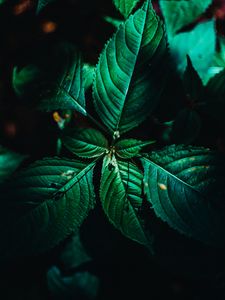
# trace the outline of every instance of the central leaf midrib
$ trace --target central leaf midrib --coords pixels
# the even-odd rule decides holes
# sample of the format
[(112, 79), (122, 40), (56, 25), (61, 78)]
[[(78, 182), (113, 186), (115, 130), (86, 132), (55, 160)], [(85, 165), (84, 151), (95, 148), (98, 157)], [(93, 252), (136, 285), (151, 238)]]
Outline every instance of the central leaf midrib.
[[(148, 239), (149, 238), (147, 238), (143, 229), (143, 227), (140, 221), (136, 211), (132, 203), (127, 196), (126, 189), (124, 185), (121, 172), (119, 166), (117, 159), (116, 158), (116, 162), (118, 170), (119, 171), (118, 174), (122, 183), (124, 189), (125, 197), (130, 205), (131, 205), (133, 211), (135, 215), (139, 225), (142, 230), (144, 237), (145, 235), (146, 241), (147, 243)], [(129, 180), (128, 178), (127, 187), (128, 185), (127, 191), (129, 188)], [(124, 209), (125, 202), (123, 203), (123, 207)], [(128, 177), (129, 179), (129, 174)]]
[(194, 191), (194, 192), (199, 194), (202, 197), (200, 198), (204, 198), (202, 194), (196, 189), (192, 186), (187, 183), (175, 175), (167, 170), (163, 167), (155, 163), (149, 158), (147, 158), (143, 157), (144, 160), (151, 164), (155, 167), (162, 170), (162, 171), (166, 173), (170, 176), (172, 177), (177, 181), (178, 181), (189, 188), (190, 189)]
[(63, 192), (61, 193), (65, 193), (67, 192), (78, 182), (95, 166), (95, 164), (99, 158), (95, 160), (92, 163), (88, 164), (85, 168), (81, 170), (65, 183), (54, 195), (58, 195), (56, 194)]
[[(120, 124), (124, 110), (127, 98), (127, 96), (129, 93), (130, 88), (134, 73), (135, 67), (136, 69), (137, 60), (140, 50), (142, 44), (143, 34), (145, 28), (147, 15), (148, 14), (149, 4), (146, 10), (145, 17), (143, 22), (143, 26), (140, 34), (140, 32), (137, 30), (136, 30), (141, 36), (141, 37), (138, 49), (139, 49), (135, 58), (135, 62), (133, 66), (132, 74), (130, 77), (129, 83), (128, 83), (126, 92), (123, 103), (122, 108), (118, 117), (118, 118), (115, 131), (118, 131), (120, 126)], [(126, 26), (124, 27), (125, 33), (125, 40), (127, 46), (126, 37)], [(132, 18), (133, 23), (135, 28), (136, 29), (135, 23), (133, 22), (134, 18)], [(115, 48), (117, 52), (117, 48), (115, 46)], [(141, 7), (140, 11), (143, 10)]]

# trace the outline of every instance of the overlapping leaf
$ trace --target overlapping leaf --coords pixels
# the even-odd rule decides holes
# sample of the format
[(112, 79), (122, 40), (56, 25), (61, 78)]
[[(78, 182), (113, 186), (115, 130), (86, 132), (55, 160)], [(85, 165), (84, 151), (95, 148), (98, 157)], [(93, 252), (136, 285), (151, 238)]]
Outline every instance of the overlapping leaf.
[(166, 222), (173, 228), (186, 235), (209, 244), (216, 246), (225, 244), (224, 216), (225, 210), (224, 200), (225, 192), (224, 186), (225, 178), (225, 173), (224, 169), (225, 163), (225, 159), (221, 156), (217, 156), (206, 149), (188, 146), (171, 146), (163, 150), (153, 153), (147, 157), (142, 159), (144, 170), (145, 193), (147, 194), (147, 198), (151, 203), (156, 215)]
[(51, 111), (60, 109), (63, 110), (72, 109), (77, 111), (86, 116), (85, 100), (84, 91), (86, 82), (84, 76), (88, 78), (86, 68), (83, 70), (81, 55), (75, 47), (67, 43), (58, 43), (50, 48), (38, 49), (37, 53), (30, 60), (28, 64), (21, 68), (17, 67), (14, 68), (12, 83), (16, 94), (20, 97), (26, 98), (30, 101), (31, 99), (38, 100), (38, 105), (41, 110)]
[(187, 98), (193, 102), (194, 103), (198, 102), (201, 98), (203, 94), (203, 85), (201, 80), (197, 72), (193, 66), (191, 60), (189, 56), (187, 56), (187, 65), (186, 69), (184, 73), (183, 80), (183, 84), (184, 88)]
[(73, 153), (78, 156), (83, 158), (87, 158), (98, 157), (102, 155), (107, 151), (108, 147), (108, 143), (106, 139), (102, 134), (102, 133), (97, 130), (93, 129), (81, 129), (79, 130), (74, 130), (70, 132), (70, 135), (65, 135), (62, 139), (65, 146)]
[(150, 246), (151, 242), (148, 235), (145, 231), (145, 225), (143, 219), (142, 221), (140, 210), (143, 204), (142, 193), (142, 186), (143, 174), (135, 165), (129, 162), (119, 161), (115, 157), (111, 158), (106, 156), (103, 163), (100, 190), (100, 197), (104, 211), (113, 225), (117, 228), (126, 236), (133, 240), (145, 245)]
[(124, 139), (120, 141), (118, 141), (115, 145), (115, 150), (117, 155), (122, 158), (126, 158), (125, 159), (134, 157), (140, 152), (142, 148), (146, 146), (154, 143), (154, 141), (144, 141), (133, 139)]
[(114, 3), (117, 8), (124, 17), (127, 18), (137, 4), (140, 0), (113, 0)]
[(208, 72), (212, 64), (215, 53), (216, 45), (216, 40), (215, 23), (213, 20), (200, 23), (193, 30), (186, 32), (177, 34), (177, 35), (169, 40), (170, 48), (172, 56), (177, 66), (178, 70), (182, 75), (186, 68), (186, 56), (188, 55), (192, 62), (193, 66), (203, 81), (203, 83), (207, 81), (209, 76)]
[(116, 131), (117, 138), (121, 134), (140, 124), (153, 110), (156, 106), (164, 86), (165, 75), (167, 70), (165, 60), (167, 51), (165, 35), (163, 24), (155, 14), (149, 1), (146, 1), (143, 7), (137, 11), (133, 16), (132, 14), (125, 23), (119, 27), (118, 31), (108, 43), (101, 55), (96, 70), (95, 78), (93, 86), (93, 94), (95, 107), (102, 121), (108, 128), (113, 135)]
[(35, 163), (12, 178), (11, 181), (4, 185), (1, 191), (2, 196), (1, 225), (0, 229), (2, 242), (0, 248), (1, 258), (11, 255), (39, 253), (39, 252), (48, 250), (56, 245), (70, 234), (78, 229), (81, 224), (94, 204), (94, 194), (92, 181), (94, 162), (90, 164), (85, 164), (77, 161), (55, 158), (41, 160)]
[(191, 23), (197, 19), (201, 14), (203, 14), (212, 2), (212, 0), (197, 0), (199, 1), (193, 0), (160, 0), (160, 4), (162, 12), (164, 16), (167, 28), (168, 33), (173, 35), (174, 34), (185, 26)]

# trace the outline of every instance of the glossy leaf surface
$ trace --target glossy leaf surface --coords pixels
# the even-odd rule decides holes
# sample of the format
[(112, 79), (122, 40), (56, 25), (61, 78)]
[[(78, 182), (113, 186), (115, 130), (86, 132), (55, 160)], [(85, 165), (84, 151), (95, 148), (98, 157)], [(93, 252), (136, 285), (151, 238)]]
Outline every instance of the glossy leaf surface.
[(74, 130), (70, 132), (70, 135), (65, 135), (62, 139), (65, 146), (73, 153), (80, 157), (85, 158), (99, 157), (100, 156), (107, 152), (108, 147), (108, 143), (106, 139), (101, 132), (97, 130), (88, 128), (86, 129)]
[(2, 191), (3, 195), (2, 203), (1, 224), (5, 224), (1, 228), (2, 246), (0, 249), (1, 257), (10, 255), (27, 254), (34, 254), (48, 250), (56, 245), (70, 234), (76, 231), (86, 217), (90, 209), (93, 208), (95, 199), (92, 181), (94, 162), (90, 164), (85, 164), (81, 162), (56, 158), (44, 159), (33, 164), (26, 169), (20, 172), (14, 177), (4, 186)]
[(225, 241), (224, 236), (224, 197), (225, 193), (224, 184), (225, 174), (224, 170), (225, 160), (222, 156), (218, 156), (207, 149), (189, 146), (170, 146), (163, 150), (153, 153), (142, 159), (144, 170), (145, 193), (157, 216), (167, 223), (173, 228), (186, 235), (211, 245), (218, 246), (224, 245)]
[(93, 86), (93, 94), (95, 107), (102, 121), (112, 134), (117, 133), (117, 136), (137, 126), (153, 111), (157, 104), (164, 86), (164, 80), (166, 76), (166, 71), (165, 56), (167, 52), (165, 33), (163, 24), (156, 15), (149, 1), (146, 1), (143, 7), (129, 17), (127, 21), (121, 25), (116, 33), (107, 44), (101, 55), (96, 69), (95, 78)]

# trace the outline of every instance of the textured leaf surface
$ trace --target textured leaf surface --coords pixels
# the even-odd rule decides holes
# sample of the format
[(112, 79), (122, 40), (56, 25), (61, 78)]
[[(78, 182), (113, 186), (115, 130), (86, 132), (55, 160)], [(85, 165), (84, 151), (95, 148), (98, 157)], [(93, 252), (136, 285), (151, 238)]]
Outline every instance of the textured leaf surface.
[(114, 3), (117, 8), (124, 17), (127, 18), (137, 4), (140, 0), (113, 0)]
[(61, 109), (71, 109), (75, 110), (86, 116), (84, 87), (85, 85), (82, 61), (80, 53), (72, 47), (65, 49), (64, 63), (62, 68), (58, 74), (57, 78), (48, 85), (47, 89), (43, 90), (43, 94), (41, 96), (42, 101), (40, 105), (40, 109), (49, 111)]
[(97, 130), (93, 129), (82, 129), (78, 130), (74, 130), (70, 132), (70, 135), (65, 135), (62, 139), (65, 146), (73, 153), (80, 157), (87, 158), (97, 157), (102, 155), (106, 152), (108, 147), (108, 143), (106, 139), (103, 135), (102, 133)]
[(25, 155), (22, 155), (8, 150), (4, 148), (0, 147), (0, 183), (1, 183), (9, 177), (19, 166), (26, 157)]
[(142, 159), (144, 170), (145, 193), (147, 194), (147, 198), (151, 203), (156, 215), (166, 222), (173, 228), (186, 235), (215, 246), (224, 245), (225, 240), (224, 219), (224, 201), (225, 191), (224, 186), (225, 174), (224, 170), (225, 160), (223, 156), (217, 156), (206, 149), (196, 147), (174, 146), (170, 146), (163, 150), (153, 153), (147, 157)]
[(12, 82), (14, 90), (19, 97), (27, 98), (28, 100), (33, 99), (38, 101), (39, 108), (43, 110), (51, 111), (60, 109), (63, 110), (71, 109), (76, 110), (86, 116), (85, 104), (84, 89), (86, 81), (83, 77), (88, 78), (86, 69), (84, 70), (80, 53), (78, 51), (75, 47), (67, 43), (57, 43), (48, 48), (47, 47), (43, 47), (37, 51), (35, 55), (30, 59), (28, 64), (21, 68), (17, 67), (14, 68)]
[(2, 258), (9, 255), (28, 254), (37, 253), (48, 250), (56, 245), (70, 234), (78, 229), (81, 224), (94, 204), (94, 194), (92, 181), (94, 162), (90, 164), (86, 164), (76, 161), (53, 158), (44, 160), (35, 163), (15, 176), (7, 185), (2, 188), (1, 233), (2, 242), (0, 252)]
[(166, 24), (168, 33), (173, 35), (174, 34), (185, 26), (191, 23), (197, 19), (201, 14), (203, 14), (212, 2), (212, 0), (197, 0), (199, 1), (193, 0), (160, 0), (160, 4), (163, 15), (165, 19)]
[(181, 74), (185, 71), (187, 63), (186, 56), (189, 56), (192, 62), (193, 66), (198, 73), (204, 83), (208, 77), (209, 68), (212, 64), (215, 52), (216, 44), (216, 38), (215, 25), (214, 21), (208, 21), (199, 24), (192, 30), (188, 32), (177, 34), (173, 39), (172, 37), (169, 41), (171, 53), (177, 65), (178, 70)]
[(100, 190), (100, 198), (105, 212), (112, 224), (122, 232), (125, 236), (142, 244), (149, 246), (150, 242), (144, 228), (144, 222), (141, 218), (140, 210), (143, 204), (142, 195), (142, 184), (143, 176), (141, 171), (133, 164), (129, 162), (119, 161), (115, 157), (111, 158), (106, 156), (103, 163)]
[(122, 140), (117, 142), (115, 145), (116, 154), (120, 157), (123, 158), (129, 158), (134, 157), (140, 152), (142, 148), (146, 146), (154, 143), (154, 141), (144, 141), (133, 139), (124, 139)]
[(159, 97), (164, 86), (164, 80), (166, 76), (166, 65), (164, 59), (167, 52), (165, 35), (163, 25), (154, 12), (149, 1), (147, 1), (144, 6), (128, 19), (124, 24), (120, 26), (117, 32), (108, 43), (101, 55), (96, 69), (95, 78), (93, 86), (93, 94), (95, 107), (102, 121), (112, 133), (118, 132), (119, 134), (127, 131), (140, 124), (153, 110), (158, 102)]

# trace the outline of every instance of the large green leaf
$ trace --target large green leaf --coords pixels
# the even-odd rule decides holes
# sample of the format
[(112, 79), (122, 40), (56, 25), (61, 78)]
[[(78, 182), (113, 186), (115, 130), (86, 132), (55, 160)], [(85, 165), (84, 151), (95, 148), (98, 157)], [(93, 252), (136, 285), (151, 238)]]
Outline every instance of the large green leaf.
[(55, 158), (49, 158), (36, 162), (26, 169), (17, 174), (12, 180), (2, 187), (1, 219), (1, 246), (0, 248), (1, 258), (11, 255), (26, 254), (33, 254), (48, 250), (56, 245), (70, 234), (78, 229), (94, 204), (94, 191), (92, 182), (94, 163), (86, 164), (77, 161)]
[(151, 243), (148, 235), (145, 231), (145, 224), (141, 217), (141, 209), (143, 204), (142, 193), (142, 186), (143, 174), (134, 164), (127, 161), (120, 161), (113, 157), (106, 156), (103, 163), (100, 190), (100, 197), (104, 211), (113, 225), (117, 228), (127, 237), (142, 244), (149, 246)]
[(178, 34), (174, 37), (169, 39), (169, 43), (172, 56), (176, 63), (178, 70), (182, 75), (185, 70), (187, 65), (186, 55), (188, 55), (192, 62), (194, 69), (197, 71), (203, 82), (206, 82), (209, 76), (210, 68), (212, 64), (215, 52), (216, 46), (216, 40), (215, 23), (213, 20), (200, 23), (191, 31)]
[(146, 146), (154, 143), (156, 141), (144, 141), (133, 139), (125, 139), (118, 141), (115, 145), (115, 151), (118, 156), (125, 159), (134, 157), (140, 152), (142, 148)]
[(2, 147), (0, 147), (0, 184), (10, 176), (19, 166), (26, 157), (25, 155), (22, 155), (8, 150)]
[(127, 18), (137, 4), (140, 0), (113, 0), (114, 3), (117, 8), (124, 17)]
[(166, 24), (168, 33), (169, 34), (173, 35), (174, 34), (185, 26), (191, 23), (197, 19), (209, 6), (212, 2), (212, 0), (160, 0), (160, 4), (163, 15), (165, 19)]
[(225, 163), (225, 159), (221, 156), (217, 156), (209, 150), (197, 147), (185, 146), (170, 146), (163, 150), (151, 154), (142, 159), (144, 170), (144, 183), (148, 201), (151, 203), (156, 215), (166, 222), (173, 228), (188, 236), (212, 245), (217, 246), (225, 244), (225, 228), (224, 224), (225, 210), (224, 200), (225, 192), (224, 186), (225, 178), (225, 173), (224, 169)]
[(121, 25), (116, 33), (108, 43), (101, 55), (96, 69), (95, 78), (93, 86), (93, 94), (95, 107), (103, 123), (107, 126), (111, 133), (118, 137), (120, 134), (125, 132), (140, 124), (153, 110), (156, 106), (164, 86), (165, 75), (167, 70), (165, 62), (165, 58), (167, 51), (165, 35), (163, 24), (156, 15), (149, 1), (147, 1), (142, 8), (138, 10), (135, 14), (130, 16), (128, 20), (122, 25)]
[(108, 143), (106, 139), (103, 135), (102, 133), (97, 130), (93, 129), (82, 129), (78, 130), (74, 129), (76, 130), (71, 131), (69, 135), (63, 135), (63, 136), (62, 140), (64, 145), (73, 153), (80, 157), (87, 158), (98, 157), (102, 155), (108, 151)]

